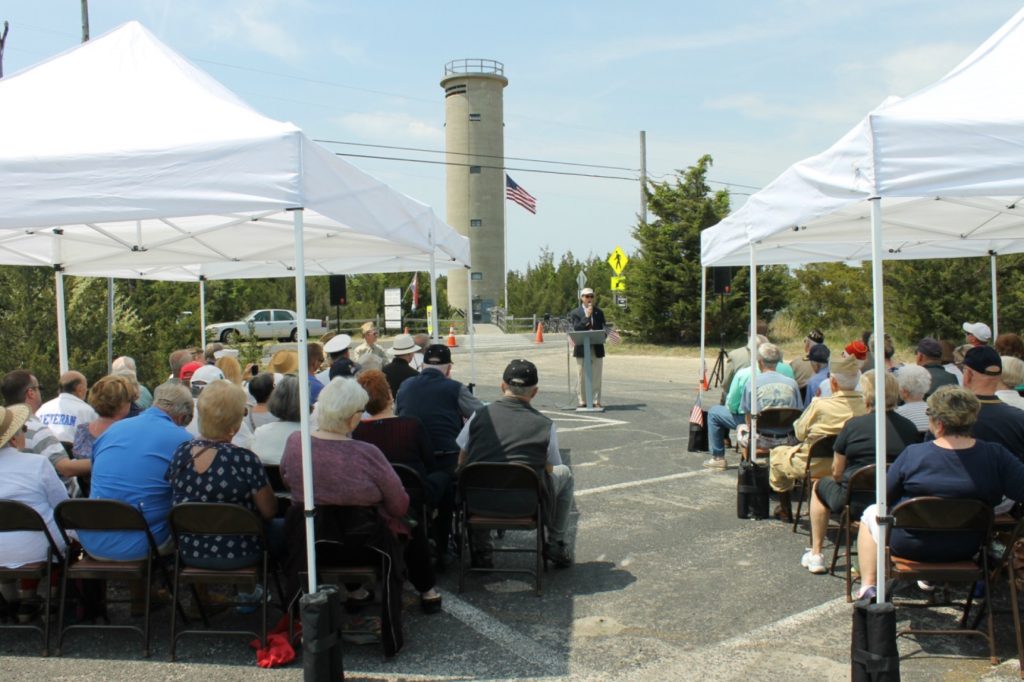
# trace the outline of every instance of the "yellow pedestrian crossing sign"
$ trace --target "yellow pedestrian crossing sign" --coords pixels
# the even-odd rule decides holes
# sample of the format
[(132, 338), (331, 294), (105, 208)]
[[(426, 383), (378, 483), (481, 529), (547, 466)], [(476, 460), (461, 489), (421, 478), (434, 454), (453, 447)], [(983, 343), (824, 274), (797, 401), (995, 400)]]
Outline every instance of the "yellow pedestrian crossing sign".
[(626, 278), (622, 276), (612, 276), (611, 279), (611, 285), (610, 287), (611, 291), (626, 291)]
[(617, 276), (621, 274), (629, 259), (625, 252), (620, 247), (616, 247), (610, 255), (607, 261)]

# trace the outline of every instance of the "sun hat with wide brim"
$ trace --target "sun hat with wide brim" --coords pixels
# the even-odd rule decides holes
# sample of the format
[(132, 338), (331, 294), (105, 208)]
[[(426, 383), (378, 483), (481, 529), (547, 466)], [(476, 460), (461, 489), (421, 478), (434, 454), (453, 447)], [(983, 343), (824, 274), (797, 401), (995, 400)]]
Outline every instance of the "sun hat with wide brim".
[(31, 410), (26, 404), (15, 404), (7, 407), (0, 407), (0, 447), (6, 445), (22, 427), (27, 421), (31, 414)]
[(396, 336), (393, 343), (392, 350), (395, 355), (399, 355), (413, 353), (422, 349), (415, 343), (412, 336), (408, 334), (401, 334)]
[(290, 350), (278, 350), (272, 357), (268, 367), (270, 371), (280, 374), (286, 374), (295, 373), (298, 368), (298, 356), (296, 351)]

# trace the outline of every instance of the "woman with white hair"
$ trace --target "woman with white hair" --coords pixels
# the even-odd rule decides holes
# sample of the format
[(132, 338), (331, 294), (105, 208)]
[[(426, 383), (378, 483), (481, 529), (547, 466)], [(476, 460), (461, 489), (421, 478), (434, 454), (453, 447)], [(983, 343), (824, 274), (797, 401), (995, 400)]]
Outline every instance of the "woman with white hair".
[[(369, 397), (365, 389), (355, 381), (336, 378), (321, 391), (317, 404), (318, 429), (311, 434), (311, 448), (315, 504), (355, 507), (375, 507), (394, 536), (409, 537), (410, 531), (404, 521), (409, 505), (409, 497), (390, 463), (376, 445), (352, 439), (351, 435), (360, 422)], [(301, 433), (289, 436), (281, 461), (281, 477), (292, 492), (293, 509), (301, 509), (304, 501), (302, 470)], [(435, 575), (428, 556), (424, 562), (407, 566), (410, 580), (421, 594), (421, 606), (427, 613), (436, 613), (441, 608), (441, 597), (434, 588)], [(360, 587), (349, 592), (349, 605), (364, 603), (372, 598), (372, 594)]]
[(924, 397), (931, 387), (931, 376), (926, 368), (918, 365), (904, 365), (895, 374), (899, 387), (899, 395), (904, 404), (896, 408), (896, 413), (911, 421), (920, 433), (926, 433), (928, 429), (927, 405), (924, 401)]
[(1014, 356), (1001, 356), (1002, 368), (1001, 381), (1004, 389), (995, 391), (996, 396), (1003, 402), (1020, 409), (1024, 410), (1024, 399), (1017, 390), (1017, 387), (1024, 383), (1024, 361)]

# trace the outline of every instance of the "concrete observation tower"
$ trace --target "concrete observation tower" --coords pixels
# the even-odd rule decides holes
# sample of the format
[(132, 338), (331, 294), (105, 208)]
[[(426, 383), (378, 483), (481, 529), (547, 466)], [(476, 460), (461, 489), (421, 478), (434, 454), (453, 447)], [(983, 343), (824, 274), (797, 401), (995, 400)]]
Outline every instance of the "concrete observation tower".
[[(503, 90), (508, 84), (502, 63), (487, 59), (457, 59), (446, 64), (440, 84), (445, 93), (446, 194), (446, 221), (460, 233), (469, 237), (471, 245), (473, 299), (472, 304), (473, 320), (489, 323), (491, 318), (490, 309), (503, 304), (505, 281), (505, 231), (504, 208), (505, 196), (503, 124)], [(448, 300), (453, 307), (469, 312), (468, 289), (465, 270), (451, 270), (448, 279)]]

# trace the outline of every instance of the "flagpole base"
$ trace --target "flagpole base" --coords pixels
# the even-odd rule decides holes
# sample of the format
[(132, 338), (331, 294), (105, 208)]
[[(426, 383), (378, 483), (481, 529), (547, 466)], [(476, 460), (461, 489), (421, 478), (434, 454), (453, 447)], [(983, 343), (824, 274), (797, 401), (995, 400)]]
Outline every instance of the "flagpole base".
[(598, 407), (579, 407), (575, 408), (575, 412), (592, 412), (603, 413), (606, 409), (603, 407)]

